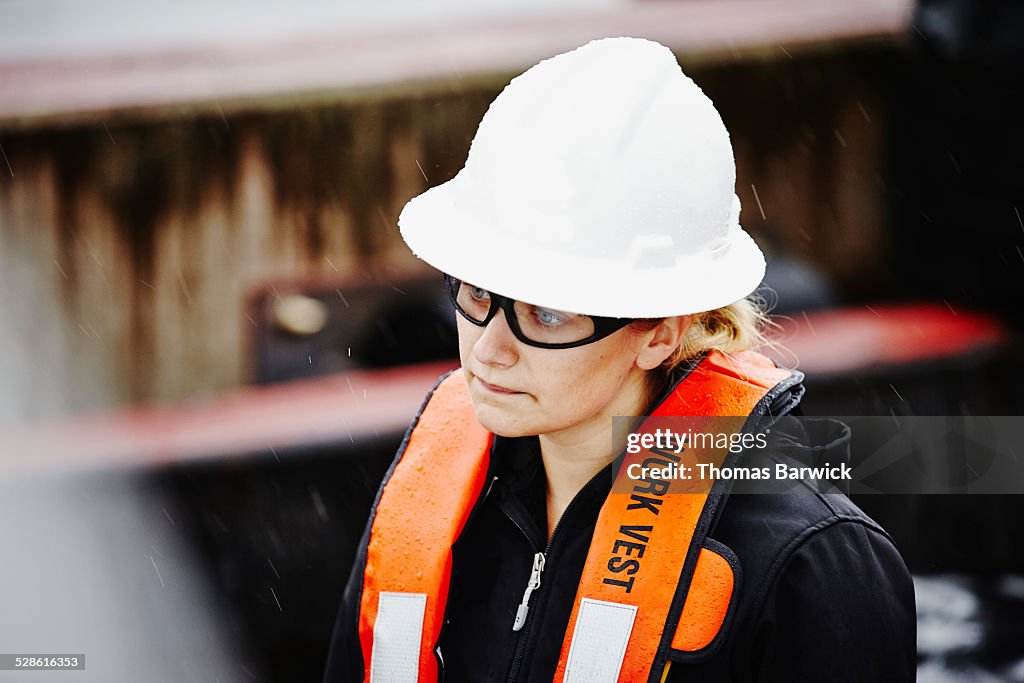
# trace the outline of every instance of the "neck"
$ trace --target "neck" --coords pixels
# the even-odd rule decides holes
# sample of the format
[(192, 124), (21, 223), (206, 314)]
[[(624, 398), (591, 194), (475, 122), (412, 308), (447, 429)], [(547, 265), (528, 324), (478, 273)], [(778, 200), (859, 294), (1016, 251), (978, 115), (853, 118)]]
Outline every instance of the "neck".
[(617, 396), (597, 415), (585, 422), (558, 432), (539, 435), (541, 454), (546, 474), (549, 533), (565, 508), (587, 482), (612, 461), (625, 444), (613, 444), (612, 417), (638, 415), (646, 408), (645, 401), (647, 393), (643, 375), (639, 374), (625, 383)]
[(606, 466), (614, 457), (611, 445), (612, 433), (609, 425), (608, 430), (599, 430), (572, 440), (557, 436), (543, 435), (539, 436), (542, 458), (547, 478), (547, 496), (549, 506), (562, 511), (585, 484)]

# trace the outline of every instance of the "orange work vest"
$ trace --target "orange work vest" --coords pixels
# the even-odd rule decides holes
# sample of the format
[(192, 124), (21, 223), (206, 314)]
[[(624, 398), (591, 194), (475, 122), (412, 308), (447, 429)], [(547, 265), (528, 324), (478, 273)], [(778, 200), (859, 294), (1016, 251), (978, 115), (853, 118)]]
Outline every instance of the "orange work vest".
[[(705, 539), (723, 495), (717, 485), (657, 498), (637, 493), (636, 481), (625, 479), (629, 464), (647, 462), (659, 452), (646, 450), (625, 456), (610, 494), (601, 508), (562, 646), (555, 681), (573, 682), (661, 682), (668, 670), (670, 650), (694, 653), (714, 643), (737, 588), (732, 555)], [(433, 683), (439, 678), (434, 650), (442, 629), (452, 567), (451, 549), (485, 490), (493, 436), (476, 421), (464, 374), (458, 370), (444, 377), (434, 388), (405, 439), (379, 491), (372, 515), (359, 608), (358, 628), (366, 682), (414, 681)], [(713, 351), (697, 364), (652, 413), (648, 423), (664, 416), (751, 416), (748, 425), (764, 414), (774, 397), (803, 379), (799, 372), (777, 368), (770, 359), (753, 351), (727, 355)]]

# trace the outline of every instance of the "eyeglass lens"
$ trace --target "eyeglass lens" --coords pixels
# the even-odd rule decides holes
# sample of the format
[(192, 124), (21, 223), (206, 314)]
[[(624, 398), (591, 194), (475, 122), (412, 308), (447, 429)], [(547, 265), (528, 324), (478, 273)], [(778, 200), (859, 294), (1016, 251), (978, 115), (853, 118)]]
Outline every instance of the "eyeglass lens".
[[(595, 323), (591, 317), (528, 304), (514, 300), (513, 307), (516, 320), (522, 334), (531, 341), (547, 344), (564, 344), (583, 340), (593, 335), (595, 331)], [(491, 307), (491, 292), (451, 277), (449, 281), (454, 301), (464, 315), (477, 322), (484, 322)]]

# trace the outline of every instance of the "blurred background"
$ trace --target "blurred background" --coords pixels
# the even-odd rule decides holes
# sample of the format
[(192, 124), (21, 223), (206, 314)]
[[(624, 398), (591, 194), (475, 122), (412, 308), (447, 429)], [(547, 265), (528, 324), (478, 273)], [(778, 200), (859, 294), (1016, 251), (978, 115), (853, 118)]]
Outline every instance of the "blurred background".
[[(398, 237), (396, 217), (407, 200), (459, 171), (482, 113), (508, 80), (540, 59), (607, 35), (640, 35), (667, 44), (720, 110), (734, 142), (743, 224), (769, 256), (764, 295), (774, 307), (778, 360), (808, 373), (807, 415), (1024, 415), (1024, 372), (1018, 359), (1024, 308), (1024, 5), (1013, 0), (620, 0), (381, 2), (179, 2), (0, 0), (0, 529), (10, 541), (0, 567), (0, 650), (11, 653), (85, 653), (85, 673), (0, 672), (0, 681), (318, 681), (336, 608), (374, 493), (411, 416), (438, 375), (456, 365), (454, 321), (436, 273), (415, 260)], [(865, 496), (857, 502), (890, 530), (915, 576), (918, 595), (920, 681), (1024, 681), (1024, 496)]]

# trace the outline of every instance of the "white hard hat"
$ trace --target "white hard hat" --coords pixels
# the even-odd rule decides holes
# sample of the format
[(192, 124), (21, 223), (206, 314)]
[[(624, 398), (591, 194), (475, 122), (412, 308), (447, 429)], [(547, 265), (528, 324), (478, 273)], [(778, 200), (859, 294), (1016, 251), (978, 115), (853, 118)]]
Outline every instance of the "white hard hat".
[(478, 128), (464, 168), (453, 179), (414, 198), (404, 208), (398, 220), (402, 236), (415, 254), (440, 270), (485, 289), (532, 304), (591, 315), (634, 318), (679, 315), (711, 310), (737, 301), (752, 292), (763, 278), (765, 263), (761, 251), (739, 224), (739, 199), (734, 195), (735, 165), (728, 134), (714, 104), (680, 68), (671, 50), (655, 42), (632, 38), (601, 39), (543, 61), (512, 80), (490, 106)]

